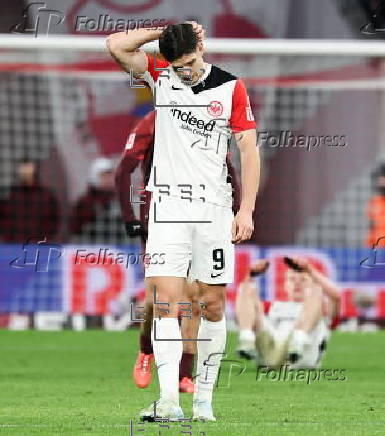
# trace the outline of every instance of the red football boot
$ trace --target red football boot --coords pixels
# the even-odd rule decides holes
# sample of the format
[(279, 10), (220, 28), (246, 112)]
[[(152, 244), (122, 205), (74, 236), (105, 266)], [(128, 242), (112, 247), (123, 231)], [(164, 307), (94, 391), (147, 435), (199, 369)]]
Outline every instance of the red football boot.
[(146, 388), (151, 382), (152, 377), (151, 370), (152, 363), (154, 359), (154, 354), (146, 354), (139, 352), (133, 371), (133, 378), (137, 387), (142, 388)]
[(194, 393), (196, 390), (195, 384), (193, 383), (192, 379), (187, 377), (183, 377), (179, 382), (179, 392), (184, 393)]

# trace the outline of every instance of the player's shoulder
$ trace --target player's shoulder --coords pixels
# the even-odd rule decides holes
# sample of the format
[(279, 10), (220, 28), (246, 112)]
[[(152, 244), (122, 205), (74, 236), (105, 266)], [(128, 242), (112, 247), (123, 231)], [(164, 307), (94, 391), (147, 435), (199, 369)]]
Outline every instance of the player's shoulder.
[[(203, 81), (192, 87), (192, 91), (196, 94), (201, 93), (199, 92), (220, 88), (222, 93), (223, 86), (229, 90), (233, 91), (238, 78), (234, 75), (222, 69), (215, 65), (211, 64), (210, 67), (210, 71), (207, 77)], [(228, 83), (230, 86), (228, 87)]]
[(154, 54), (145, 53), (147, 60), (147, 68), (145, 72), (140, 75), (150, 86), (152, 88), (154, 84), (158, 79), (162, 72), (168, 68), (170, 64), (169, 62)]
[(222, 84), (232, 81), (237, 81), (238, 77), (231, 73), (213, 64), (212, 63), (210, 73), (208, 79), (215, 83), (219, 86)]

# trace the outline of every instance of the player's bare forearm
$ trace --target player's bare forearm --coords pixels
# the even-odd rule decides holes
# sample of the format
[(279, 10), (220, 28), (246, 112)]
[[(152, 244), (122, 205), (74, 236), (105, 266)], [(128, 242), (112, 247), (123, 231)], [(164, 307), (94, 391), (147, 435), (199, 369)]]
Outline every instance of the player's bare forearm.
[(306, 258), (298, 257), (293, 257), (292, 261), (299, 266), (302, 270), (306, 272), (310, 275), (314, 282), (322, 288), (324, 294), (335, 302), (339, 303), (340, 299), (340, 294), (338, 286), (324, 274), (313, 266)]
[(309, 272), (314, 281), (321, 286), (324, 293), (327, 296), (336, 303), (339, 303), (341, 298), (338, 286), (331, 280), (315, 268), (312, 266), (310, 266)]
[(235, 135), (240, 152), (241, 158), (241, 169), (242, 197), (240, 207), (233, 224), (232, 235), (233, 242), (238, 243), (250, 239), (254, 228), (252, 215), (255, 207), (256, 196), (258, 191), (260, 175), (260, 164), (259, 151), (256, 145), (256, 133), (255, 129), (251, 129), (242, 132)]
[(137, 74), (145, 72), (147, 69), (147, 59), (145, 53), (138, 49), (145, 43), (158, 39), (164, 29), (155, 29), (157, 30), (141, 28), (124, 32), (118, 32), (108, 36), (106, 42), (107, 47), (111, 55), (118, 64), (127, 72), (132, 71)]
[(239, 133), (240, 137), (237, 142), (240, 151), (241, 165), (242, 198), (241, 201), (240, 210), (244, 210), (251, 213), (254, 211), (257, 192), (258, 192), (260, 176), (260, 163), (259, 150), (256, 144), (256, 131), (253, 129)]

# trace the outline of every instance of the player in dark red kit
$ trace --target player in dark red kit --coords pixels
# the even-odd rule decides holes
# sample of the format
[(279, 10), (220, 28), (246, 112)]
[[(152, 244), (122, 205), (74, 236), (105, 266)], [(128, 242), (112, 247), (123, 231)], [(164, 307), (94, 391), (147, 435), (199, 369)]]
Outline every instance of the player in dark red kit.
[[(130, 238), (141, 237), (142, 247), (144, 253), (147, 234), (148, 215), (151, 197), (151, 193), (143, 190), (139, 193), (140, 187), (132, 186), (131, 175), (140, 164), (143, 178), (143, 186), (146, 186), (151, 168), (154, 143), (155, 119), (155, 111), (151, 111), (140, 121), (129, 135), (123, 155), (116, 171), (116, 186), (127, 234)], [(182, 358), (180, 363), (179, 384), (179, 392), (194, 393), (194, 385), (192, 379), (192, 374), (196, 349), (196, 341), (200, 314), (198, 302), (197, 282), (186, 283), (185, 290), (185, 301), (189, 301), (192, 305), (191, 319), (183, 317), (181, 323), (182, 338), (194, 340), (190, 341), (184, 341)], [(151, 340), (151, 331), (153, 307), (153, 297), (147, 292), (145, 305), (146, 321), (141, 323), (140, 342), (140, 348), (133, 372), (134, 381), (139, 388), (146, 388), (151, 382), (151, 369), (154, 358)], [(235, 170), (232, 165), (229, 152), (227, 159), (227, 164), (233, 190), (233, 209), (235, 213), (239, 208), (240, 191)], [(140, 216), (138, 221), (133, 210), (131, 199), (132, 194), (137, 202), (138, 193), (140, 196)]]

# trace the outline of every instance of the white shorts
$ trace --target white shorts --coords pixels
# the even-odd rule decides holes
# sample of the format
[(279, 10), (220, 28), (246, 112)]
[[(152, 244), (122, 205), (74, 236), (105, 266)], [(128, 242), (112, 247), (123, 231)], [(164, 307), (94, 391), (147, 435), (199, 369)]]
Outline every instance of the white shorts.
[[(269, 317), (265, 316), (263, 320), (262, 330), (257, 333), (256, 344), (259, 364), (274, 367), (278, 367), (288, 363), (288, 347), (294, 328), (294, 323), (289, 323), (283, 322), (278, 326), (274, 326), (270, 321)], [(321, 319), (317, 325), (309, 335), (310, 339), (310, 344), (305, 346), (303, 355), (299, 361), (289, 366), (293, 369), (298, 368), (315, 368), (320, 366), (322, 357), (328, 340), (330, 336), (330, 332), (328, 328), (326, 319)]]
[(232, 209), (210, 203), (205, 203), (199, 200), (188, 200), (175, 197), (154, 194), (152, 198), (149, 213), (148, 236), (146, 247), (146, 256), (149, 260), (145, 266), (145, 277), (164, 276), (182, 277), (199, 280), (208, 284), (219, 284), (232, 283), (234, 274), (234, 246), (231, 241), (231, 228), (234, 217)]

